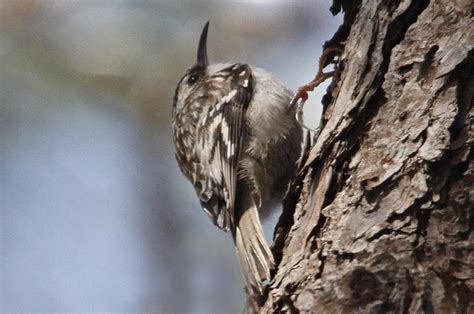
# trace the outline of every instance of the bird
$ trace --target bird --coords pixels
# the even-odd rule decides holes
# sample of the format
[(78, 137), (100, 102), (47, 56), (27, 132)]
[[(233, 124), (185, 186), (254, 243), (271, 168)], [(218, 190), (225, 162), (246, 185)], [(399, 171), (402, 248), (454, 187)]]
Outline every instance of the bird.
[(292, 92), (274, 75), (260, 68), (244, 63), (236, 62), (210, 63), (207, 54), (208, 20), (201, 33), (198, 46), (196, 62), (189, 68), (178, 82), (173, 99), (172, 116), (172, 135), (176, 151), (175, 156), (181, 171), (193, 185), (202, 209), (219, 229), (231, 233), (242, 270), (247, 292), (261, 297), (270, 283), (275, 260), (263, 233), (261, 222), (282, 200), (290, 182), (295, 175), (296, 163), (300, 156), (303, 130), (295, 117), (295, 106), (290, 106)]

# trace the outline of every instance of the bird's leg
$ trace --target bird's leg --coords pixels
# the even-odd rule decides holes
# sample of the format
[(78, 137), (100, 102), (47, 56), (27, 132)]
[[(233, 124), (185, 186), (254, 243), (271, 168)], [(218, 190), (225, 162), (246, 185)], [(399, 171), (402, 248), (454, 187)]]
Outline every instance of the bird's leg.
[[(342, 54), (342, 49), (335, 47), (331, 47), (324, 50), (319, 60), (318, 71), (314, 79), (310, 82), (298, 88), (291, 102), (292, 105), (295, 105), (300, 99), (307, 100), (308, 96), (308, 92), (312, 91), (323, 82), (334, 75), (336, 71), (327, 72), (323, 72), (324, 68), (329, 64), (333, 64), (337, 65), (340, 60), (333, 58), (338, 57)], [(332, 59), (327, 59), (331, 53), (335, 53), (332, 57)]]
[[(303, 107), (305, 102), (308, 98), (308, 93), (312, 91), (323, 82), (329, 78), (333, 77), (337, 70), (326, 72), (323, 71), (326, 66), (330, 64), (336, 64), (336, 68), (339, 61), (339, 57), (342, 53), (342, 49), (335, 47), (331, 47), (324, 50), (319, 60), (318, 71), (314, 79), (310, 82), (298, 88), (290, 103), (290, 108), (296, 107), (296, 117), (298, 122), (304, 127), (308, 129), (313, 130), (305, 125), (303, 119)], [(331, 56), (331, 59), (328, 57)]]

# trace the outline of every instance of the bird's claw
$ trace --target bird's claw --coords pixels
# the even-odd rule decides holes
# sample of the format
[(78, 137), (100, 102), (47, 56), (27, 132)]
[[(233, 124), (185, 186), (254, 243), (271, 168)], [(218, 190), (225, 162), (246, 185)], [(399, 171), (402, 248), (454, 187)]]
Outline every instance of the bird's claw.
[[(313, 91), (319, 85), (329, 78), (334, 76), (337, 70), (337, 66), (340, 61), (340, 55), (342, 54), (342, 50), (337, 47), (330, 47), (324, 50), (319, 60), (319, 66), (318, 71), (314, 79), (310, 82), (298, 88), (297, 92), (294, 95), (290, 103), (290, 108), (294, 108), (296, 105), (296, 118), (300, 125), (305, 128), (314, 131), (316, 130), (305, 125), (303, 118), (303, 108), (304, 104), (308, 98), (308, 93)], [(336, 70), (328, 72), (324, 72), (323, 70), (328, 64), (332, 64), (336, 65)]]

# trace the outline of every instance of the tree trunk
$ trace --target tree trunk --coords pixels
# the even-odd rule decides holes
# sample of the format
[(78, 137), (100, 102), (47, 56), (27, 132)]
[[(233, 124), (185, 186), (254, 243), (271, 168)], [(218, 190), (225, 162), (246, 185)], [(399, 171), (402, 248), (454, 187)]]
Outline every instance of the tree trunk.
[(344, 23), (324, 48), (338, 46), (343, 48), (338, 74), (324, 101), (324, 112), (319, 133), (296, 180), (290, 190), (275, 235), (274, 252), (278, 265), (267, 295), (260, 305), (247, 303), (247, 311), (304, 313), (407, 312), (474, 313), (474, 252), (473, 229), (474, 187), (473, 30), (473, 6), (471, 0), (389, 0), (335, 1), (332, 8), (333, 13), (344, 10)]

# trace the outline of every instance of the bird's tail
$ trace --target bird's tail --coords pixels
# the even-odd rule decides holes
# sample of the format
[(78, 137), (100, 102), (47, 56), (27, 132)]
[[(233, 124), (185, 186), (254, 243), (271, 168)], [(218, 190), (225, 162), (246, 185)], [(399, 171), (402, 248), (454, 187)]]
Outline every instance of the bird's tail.
[(275, 262), (271, 251), (265, 239), (256, 206), (249, 206), (240, 216), (235, 229), (234, 236), (235, 247), (239, 258), (248, 291), (258, 295), (262, 295), (265, 287), (270, 282), (271, 278), (270, 272), (274, 267)]

